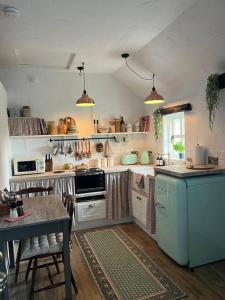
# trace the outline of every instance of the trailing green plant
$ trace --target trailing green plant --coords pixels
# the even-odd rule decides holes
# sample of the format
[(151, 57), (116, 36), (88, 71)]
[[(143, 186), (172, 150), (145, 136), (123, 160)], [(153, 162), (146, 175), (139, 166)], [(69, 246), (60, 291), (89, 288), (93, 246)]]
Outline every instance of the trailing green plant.
[(156, 109), (153, 113), (154, 121), (154, 133), (156, 141), (160, 136), (162, 132), (162, 115), (160, 109)]
[(207, 80), (206, 95), (206, 99), (207, 108), (209, 112), (209, 126), (212, 132), (215, 118), (215, 113), (216, 111), (219, 107), (219, 85), (218, 74), (215, 73), (210, 75)]
[(184, 143), (178, 142), (175, 144), (173, 144), (173, 148), (176, 152), (181, 153), (183, 153), (185, 150), (185, 146), (182, 144)]

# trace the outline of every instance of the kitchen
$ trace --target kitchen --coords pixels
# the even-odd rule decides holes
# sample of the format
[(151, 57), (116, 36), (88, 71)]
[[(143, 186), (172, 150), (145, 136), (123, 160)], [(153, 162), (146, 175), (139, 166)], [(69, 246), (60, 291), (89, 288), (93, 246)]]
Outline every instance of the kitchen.
[[(161, 296), (165, 299), (178, 299), (185, 296), (191, 299), (224, 299), (224, 266), (225, 252), (223, 210), (225, 162), (224, 139), (224, 33), (224, 2), (220, 0), (214, 2), (201, 0), (179, 1), (116, 1), (112, 3), (101, 1), (76, 2), (68, 1), (68, 7), (49, 1), (35, 3), (25, 0), (19, 2), (6, 0), (0, 6), (0, 104), (1, 108), (0, 189), (15, 192), (36, 187), (51, 188), (49, 198), (56, 194), (61, 200), (66, 193), (75, 197), (70, 258), (65, 253), (65, 269), (70, 265), (71, 272), (75, 279), (77, 289), (69, 287), (70, 274), (60, 265), (60, 274), (56, 274), (56, 266), (39, 269), (33, 287), (48, 286), (51, 276), (54, 282), (65, 275), (66, 289), (64, 285), (35, 293), (35, 299), (54, 297), (62, 300), (67, 292), (67, 299), (88, 299), (109, 299), (111, 294), (116, 299), (135, 299)], [(5, 223), (6, 216), (1, 216), (2, 236), (8, 226), (11, 233), (19, 225), (21, 238), (7, 240), (9, 255), (4, 251), (2, 260), (6, 261), (6, 270), (1, 261), (3, 297), (9, 292), (11, 299), (28, 298), (30, 294), (34, 270), (30, 269), (27, 283), (24, 279), (28, 261), (21, 262), (17, 283), (14, 283), (16, 261), (13, 265), (12, 249), (16, 260), (18, 241), (24, 239), (22, 225), (27, 226), (37, 215), (33, 214), (13, 223)], [(118, 258), (125, 251), (130, 263), (117, 271)], [(147, 265), (156, 268), (155, 274), (166, 274), (161, 281), (141, 265)], [(220, 86), (214, 93), (205, 89), (212, 87), (218, 77), (212, 75), (218, 75)], [(147, 104), (150, 95), (161, 101), (153, 105)], [(97, 265), (91, 263), (88, 250), (97, 258)], [(116, 280), (121, 277), (122, 283), (130, 281), (127, 290)], [(139, 256), (134, 259), (129, 255), (131, 247)], [(102, 26), (102, 10), (106, 15), (106, 26)], [(157, 286), (154, 296), (148, 293), (152, 286)], [(146, 285), (142, 285), (136, 274), (141, 274)], [(4, 248), (7, 243), (0, 240), (0, 249)], [(7, 272), (8, 285), (2, 274)], [(150, 287), (150, 277), (155, 279)], [(39, 163), (37, 172), (33, 166)], [(83, 242), (91, 246), (87, 250)], [(98, 276), (95, 266), (102, 275)]]

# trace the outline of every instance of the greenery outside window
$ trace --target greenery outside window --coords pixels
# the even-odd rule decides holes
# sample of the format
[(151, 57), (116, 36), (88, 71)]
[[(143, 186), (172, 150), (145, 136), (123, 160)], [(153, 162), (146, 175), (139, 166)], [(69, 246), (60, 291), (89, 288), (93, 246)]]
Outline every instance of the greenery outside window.
[(185, 133), (184, 116), (184, 112), (181, 112), (177, 113), (169, 114), (165, 116), (163, 116), (163, 143), (164, 153), (168, 153), (169, 154), (171, 159), (177, 160), (181, 160), (185, 158)]

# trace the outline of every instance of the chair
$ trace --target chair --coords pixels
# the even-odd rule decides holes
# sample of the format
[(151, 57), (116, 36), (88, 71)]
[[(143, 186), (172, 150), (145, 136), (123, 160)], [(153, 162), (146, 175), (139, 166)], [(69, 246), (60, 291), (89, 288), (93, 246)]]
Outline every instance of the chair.
[[(29, 187), (31, 188), (23, 189), (20, 190), (14, 193), (18, 196), (22, 199), (23, 198), (29, 198), (31, 194), (32, 195), (38, 196), (39, 195), (43, 195), (47, 194), (48, 195), (53, 191), (53, 187)], [(20, 262), (25, 260), (21, 259), (21, 242), (20, 240), (19, 244), (16, 261), (16, 266), (15, 279), (15, 283), (17, 283), (18, 279), (19, 272), (20, 266)], [(57, 262), (54, 257), (53, 259), (54, 259), (57, 271), (59, 272), (59, 268), (57, 264)], [(28, 275), (26, 273), (26, 281)]]
[[(63, 233), (52, 233), (50, 234), (44, 235), (27, 239), (21, 241), (21, 245), (20, 256), (21, 260), (29, 260), (28, 267), (26, 273), (26, 281), (28, 277), (30, 270), (33, 270), (32, 277), (30, 299), (33, 299), (35, 293), (49, 289), (57, 287), (66, 283), (64, 282), (53, 283), (52, 277), (50, 271), (49, 266), (64, 262), (63, 255)], [(38, 268), (42, 268), (47, 266), (48, 275), (51, 285), (35, 290), (35, 286), (36, 274)], [(71, 238), (72, 221), (74, 210), (74, 197), (71, 195), (63, 194), (63, 203), (70, 217), (69, 227), (70, 235), (70, 240)], [(48, 262), (38, 266), (38, 258), (48, 258), (53, 256), (53, 262)], [(75, 292), (78, 293), (77, 285), (71, 269), (71, 281), (73, 285)], [(61, 261), (57, 261), (56, 256), (62, 257)], [(30, 266), (34, 260), (33, 267)]]
[(53, 191), (53, 187), (31, 187), (29, 188), (20, 190), (16, 192), (15, 191), (15, 195), (21, 196), (19, 197), (22, 198), (24, 197), (24, 194), (26, 198), (29, 198), (31, 194), (34, 194), (35, 196), (47, 194), (48, 195)]

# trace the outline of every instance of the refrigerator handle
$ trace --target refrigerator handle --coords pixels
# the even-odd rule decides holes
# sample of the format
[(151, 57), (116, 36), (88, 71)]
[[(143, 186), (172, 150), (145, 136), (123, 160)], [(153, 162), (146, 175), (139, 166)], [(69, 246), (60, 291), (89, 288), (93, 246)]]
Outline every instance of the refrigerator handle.
[(156, 207), (165, 209), (165, 206), (164, 206), (160, 203), (156, 201), (154, 201)]

